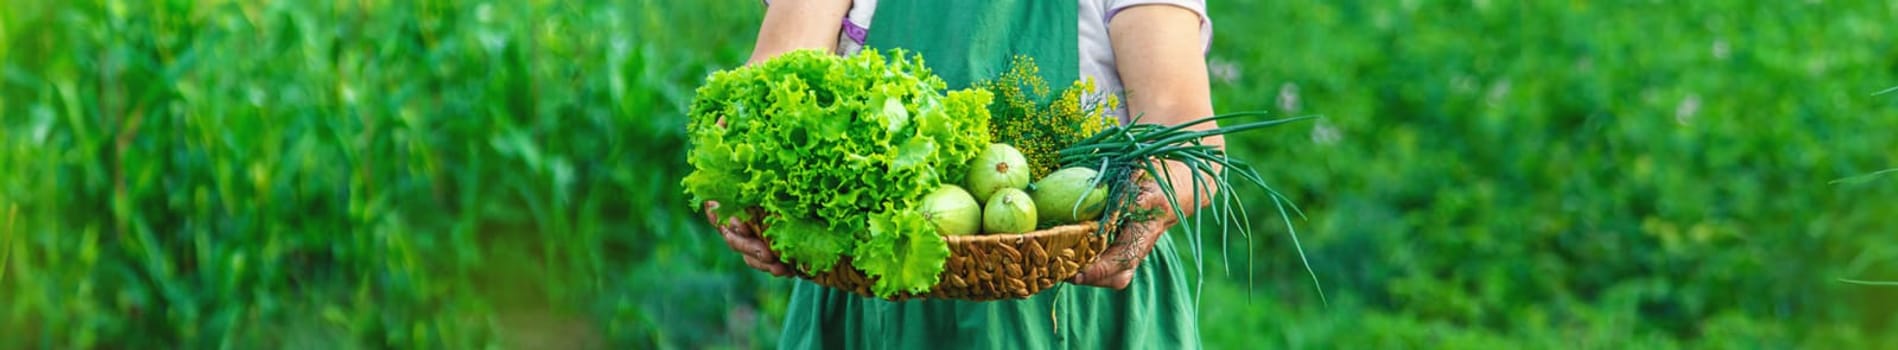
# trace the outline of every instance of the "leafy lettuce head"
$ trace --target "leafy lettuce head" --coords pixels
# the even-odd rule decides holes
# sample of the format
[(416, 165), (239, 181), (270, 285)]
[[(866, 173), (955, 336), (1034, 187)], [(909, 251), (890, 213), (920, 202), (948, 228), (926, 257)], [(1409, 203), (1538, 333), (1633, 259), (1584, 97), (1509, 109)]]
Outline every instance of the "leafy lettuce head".
[[(813, 50), (794, 51), (754, 65), (714, 73), (699, 90), (690, 108), (688, 162), (694, 169), (682, 182), (695, 210), (709, 200), (721, 203), (715, 214), (764, 223), (763, 236), (783, 259), (809, 274), (825, 273), (848, 255), (853, 265), (876, 280), (872, 291), (886, 297), (899, 292), (925, 292), (937, 282), (949, 252), (946, 244), (919, 212), (921, 198), (946, 182), (956, 182), (971, 158), (990, 141), (988, 127), (990, 93), (980, 90), (945, 91), (945, 82), (931, 74), (920, 57), (906, 58), (900, 49), (887, 59), (873, 48), (847, 58)], [(751, 217), (750, 208), (760, 208), (764, 217)]]

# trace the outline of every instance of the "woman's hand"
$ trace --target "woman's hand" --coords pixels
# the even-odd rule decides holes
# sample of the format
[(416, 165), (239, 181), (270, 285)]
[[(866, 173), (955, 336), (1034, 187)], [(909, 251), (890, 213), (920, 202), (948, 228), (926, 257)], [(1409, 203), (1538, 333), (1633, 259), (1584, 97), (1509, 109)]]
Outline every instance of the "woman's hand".
[(1152, 220), (1126, 223), (1121, 227), (1121, 231), (1105, 250), (1093, 262), (1068, 282), (1077, 284), (1117, 289), (1124, 289), (1131, 283), (1135, 270), (1151, 252), (1159, 237), (1179, 221), (1172, 211), (1164, 209), (1170, 206), (1155, 181), (1142, 181), (1136, 203), (1143, 208), (1158, 209)]
[[(733, 218), (726, 218), (722, 223), (714, 212), (719, 204), (715, 202), (706, 202), (705, 207), (705, 213), (707, 218), (721, 234), (727, 244), (734, 250), (740, 253), (747, 265), (766, 272), (776, 276), (790, 276), (792, 271), (788, 265), (782, 263), (778, 255), (770, 249), (769, 242), (763, 239), (761, 234), (765, 228)], [(754, 211), (752, 216), (756, 217), (761, 213)]]
[[(1122, 230), (1094, 262), (1068, 282), (1078, 284), (1124, 290), (1131, 282), (1135, 271), (1149, 254), (1160, 237), (1179, 222), (1179, 217), (1157, 182), (1149, 179), (1140, 182), (1141, 186), (1136, 198), (1137, 206), (1153, 211), (1152, 219), (1146, 221), (1128, 222), (1120, 226)], [(1217, 188), (1202, 188), (1196, 197), (1193, 191), (1191, 174), (1184, 165), (1176, 162), (1168, 162), (1169, 183), (1174, 185), (1173, 192), (1185, 215), (1190, 216), (1200, 207), (1209, 203)]]

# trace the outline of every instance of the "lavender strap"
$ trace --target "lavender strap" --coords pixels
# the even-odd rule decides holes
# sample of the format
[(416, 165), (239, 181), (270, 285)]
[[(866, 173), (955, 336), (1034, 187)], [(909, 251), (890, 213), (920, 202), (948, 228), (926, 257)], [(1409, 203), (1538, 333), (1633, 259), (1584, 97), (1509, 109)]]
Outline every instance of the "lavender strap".
[(867, 37), (867, 29), (854, 23), (846, 19), (843, 22), (842, 29), (845, 35), (851, 40), (859, 45), (864, 44)]

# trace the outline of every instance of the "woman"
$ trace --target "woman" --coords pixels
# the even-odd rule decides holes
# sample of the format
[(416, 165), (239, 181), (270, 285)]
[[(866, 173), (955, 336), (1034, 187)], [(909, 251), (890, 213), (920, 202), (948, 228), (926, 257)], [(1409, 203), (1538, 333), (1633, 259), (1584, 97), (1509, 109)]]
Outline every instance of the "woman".
[[(1004, 72), (1012, 54), (1033, 55), (1052, 86), (1063, 86), (1079, 77), (1092, 77), (1104, 91), (1125, 94), (1126, 109), (1115, 113), (1125, 123), (1129, 115), (1142, 115), (1144, 123), (1175, 124), (1212, 114), (1204, 53), (1211, 35), (1202, 0), (1083, 0), (1079, 1), (1009, 0), (974, 2), (919, 0), (779, 0), (769, 3), (750, 62), (756, 63), (789, 51), (812, 48), (852, 55), (864, 46), (907, 49), (919, 53), (953, 90)], [(1199, 347), (1195, 295), (1170, 237), (1163, 235), (1179, 218), (1168, 216), (1129, 226), (1096, 262), (1068, 282), (1097, 288), (1058, 287), (1024, 300), (977, 302), (934, 300), (894, 302), (862, 297), (799, 280), (790, 299), (782, 341), (784, 347), (805, 349), (966, 348), (1038, 349), (1047, 348), (1121, 348), (1164, 349)], [(729, 245), (752, 267), (783, 277), (792, 273), (758, 236), (755, 228), (735, 220), (720, 221), (707, 212)], [(1191, 198), (1189, 171), (1180, 164), (1171, 164), (1181, 199)], [(1162, 209), (1169, 204), (1150, 186), (1139, 198), (1143, 205)], [(1205, 203), (1185, 203), (1188, 216)], [(1204, 140), (1208, 145), (1223, 146), (1221, 137)]]

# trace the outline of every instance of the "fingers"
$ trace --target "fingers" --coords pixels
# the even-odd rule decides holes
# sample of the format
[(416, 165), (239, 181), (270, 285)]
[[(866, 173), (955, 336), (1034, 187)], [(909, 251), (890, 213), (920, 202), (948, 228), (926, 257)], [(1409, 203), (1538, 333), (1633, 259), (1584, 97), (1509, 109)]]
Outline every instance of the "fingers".
[(728, 230), (720, 230), (725, 233), (727, 242), (735, 251), (739, 252), (746, 264), (751, 267), (771, 274), (775, 276), (789, 276), (792, 272), (788, 266), (779, 261), (779, 256), (760, 241), (753, 239), (733, 238), (739, 234)]
[(1139, 265), (1139, 261), (1131, 261), (1127, 259), (1131, 252), (1128, 245), (1117, 245), (1109, 248), (1105, 251), (1092, 263), (1086, 267), (1069, 282), (1082, 285), (1105, 287), (1116, 289), (1124, 288), (1131, 279), (1132, 273)]
[(1130, 285), (1132, 280), (1135, 275), (1133, 270), (1126, 270), (1115, 274), (1108, 278), (1101, 281), (1094, 285), (1117, 290), (1123, 290)]
[[(706, 218), (720, 234), (729, 247), (740, 254), (747, 265), (779, 277), (789, 276), (793, 273), (789, 266), (781, 262), (779, 256), (769, 248), (769, 243), (760, 235), (761, 228), (731, 217), (721, 224), (714, 212), (719, 206), (718, 202), (709, 201), (704, 204)], [(753, 207), (752, 212), (756, 218), (761, 213)]]
[(703, 204), (704, 213), (708, 222), (716, 226), (720, 225), (716, 217), (714, 210), (718, 207), (718, 203), (714, 201), (708, 201)]
[(1069, 282), (1080, 285), (1096, 286), (1120, 290), (1128, 286), (1132, 280), (1135, 272), (1135, 268), (1122, 268), (1113, 264), (1106, 264), (1099, 261), (1087, 268), (1081, 273), (1070, 279)]
[(755, 244), (754, 240), (750, 238), (748, 234), (737, 232), (740, 226), (728, 224), (720, 224), (715, 227), (729, 247), (741, 253), (748, 255), (750, 254), (750, 249), (754, 248)]
[(1131, 282), (1134, 276), (1134, 269), (1117, 269), (1110, 265), (1097, 263), (1078, 274), (1067, 282), (1081, 285), (1101, 287), (1119, 290), (1125, 289)]
[(727, 225), (720, 227), (719, 230), (730, 247), (747, 256), (759, 257), (776, 259), (776, 254), (770, 250), (768, 245), (749, 229), (747, 225), (740, 224), (733, 220)]
[[(789, 266), (781, 262), (778, 254), (771, 250), (768, 242), (761, 238), (757, 227), (733, 218), (728, 219), (722, 224), (717, 224), (714, 217), (708, 213), (708, 219), (714, 220), (715, 226), (728, 246), (739, 253), (748, 266), (780, 277), (792, 275), (792, 271)], [(708, 208), (717, 208), (715, 204)]]
[(1095, 261), (1069, 281), (1074, 284), (1104, 287), (1115, 289), (1124, 289), (1131, 281), (1137, 268), (1150, 255), (1157, 238), (1172, 224), (1164, 222), (1143, 222), (1126, 226), (1120, 237), (1098, 256)]
[(788, 266), (775, 260), (767, 260), (749, 255), (743, 255), (745, 262), (750, 267), (764, 271), (774, 276), (783, 277), (791, 275), (791, 271)]
[[(768, 245), (761, 244), (757, 230), (736, 218), (729, 218), (721, 223), (713, 212), (719, 205), (715, 202), (707, 202), (705, 206), (707, 208), (706, 216), (731, 248), (748, 256), (755, 255), (754, 251), (758, 248), (768, 248)], [(769, 253), (769, 248), (763, 250)]]

